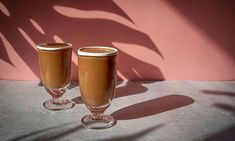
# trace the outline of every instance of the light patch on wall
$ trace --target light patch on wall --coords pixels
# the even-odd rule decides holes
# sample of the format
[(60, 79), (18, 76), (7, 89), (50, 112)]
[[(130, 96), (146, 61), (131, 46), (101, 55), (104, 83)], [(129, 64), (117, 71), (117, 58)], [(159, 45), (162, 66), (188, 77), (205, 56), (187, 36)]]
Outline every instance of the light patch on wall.
[(120, 50), (135, 58), (144, 62), (155, 66), (155, 65), (159, 65), (163, 63), (162, 60), (161, 56), (157, 53), (146, 47), (141, 46), (139, 45), (133, 44), (129, 44), (116, 42), (112, 42), (113, 46), (117, 47)]
[[(55, 42), (60, 43), (64, 43), (64, 41), (57, 35), (53, 35), (53, 40), (54, 38)], [(76, 63), (74, 64), (78, 65), (77, 56), (73, 51), (72, 53), (72, 59), (73, 63)]]
[(29, 19), (32, 24), (41, 34), (45, 35), (45, 33), (41, 26), (34, 20), (30, 18), (31, 19)]
[[(1, 79), (3, 76), (5, 77), (9, 79), (9, 78), (16, 79), (21, 79), (23, 78), (25, 80), (30, 79), (28, 80), (34, 79), (38, 79), (37, 77), (27, 65), (23, 60), (17, 53), (14, 49), (14, 48), (11, 44), (1, 32), (0, 33), (0, 37), (6, 50), (10, 60), (15, 67), (14, 67), (11, 65), (4, 62), (4, 64), (1, 61), (1, 65), (5, 65), (3, 68), (4, 69), (0, 69)], [(20, 76), (19, 74), (20, 72)]]
[(62, 6), (57, 6), (57, 5), (53, 7), (57, 12), (65, 16), (73, 18), (93, 19), (104, 19), (114, 21), (126, 26), (132, 29), (139, 30), (136, 25), (131, 22), (123, 17), (116, 14), (106, 12), (102, 11), (94, 10), (89, 11), (85, 10), (82, 10), (74, 8)]
[(123, 80), (128, 80), (118, 69), (117, 71), (117, 75)]
[(54, 38), (55, 42), (60, 43), (64, 43), (64, 41), (57, 35), (53, 35), (53, 40)]
[(0, 9), (3, 13), (5, 15), (9, 17), (10, 17), (10, 13), (8, 9), (7, 9), (5, 5), (4, 6), (2, 2), (0, 2)]
[(134, 68), (132, 68), (133, 72), (140, 78), (142, 78), (142, 77), (138, 71)]
[(36, 50), (37, 50), (36, 44), (24, 30), (19, 27), (18, 29), (27, 42)]

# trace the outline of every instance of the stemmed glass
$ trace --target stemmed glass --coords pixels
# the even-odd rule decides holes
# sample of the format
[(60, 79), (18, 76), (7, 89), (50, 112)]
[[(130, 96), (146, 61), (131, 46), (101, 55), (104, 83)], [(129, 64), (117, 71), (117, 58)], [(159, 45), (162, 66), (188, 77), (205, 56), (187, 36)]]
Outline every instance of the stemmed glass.
[(115, 90), (116, 79), (117, 61), (117, 49), (111, 47), (93, 46), (85, 47), (78, 49), (78, 70), (79, 86), (81, 94), (82, 99), (87, 108), (90, 110), (91, 114), (85, 115), (81, 120), (82, 125), (87, 128), (96, 129), (102, 129), (111, 127), (115, 125), (116, 121), (112, 116), (104, 114), (104, 112), (109, 106), (114, 96)]
[(71, 61), (72, 45), (68, 43), (45, 43), (37, 45), (38, 50), (39, 62), (41, 77), (42, 82), (46, 90), (52, 97), (52, 99), (48, 100), (43, 103), (43, 105), (46, 109), (55, 111), (56, 110), (63, 110), (67, 109), (72, 108), (75, 104), (66, 99), (62, 99), (62, 96), (67, 92), (70, 85), (71, 65)]

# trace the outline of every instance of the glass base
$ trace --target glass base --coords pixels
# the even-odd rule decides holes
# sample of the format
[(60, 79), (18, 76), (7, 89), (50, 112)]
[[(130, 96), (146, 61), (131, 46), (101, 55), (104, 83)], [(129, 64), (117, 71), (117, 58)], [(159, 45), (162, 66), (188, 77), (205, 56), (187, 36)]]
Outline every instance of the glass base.
[(44, 107), (49, 110), (56, 111), (69, 109), (75, 106), (75, 103), (72, 102), (68, 100), (61, 99), (59, 102), (54, 100), (55, 99), (51, 99), (46, 101), (43, 103), (43, 105)]
[(105, 115), (101, 114), (103, 115), (99, 115), (98, 119), (97, 116), (94, 120), (94, 115), (88, 115), (84, 116), (81, 120), (82, 125), (86, 128), (93, 129), (104, 129), (109, 128), (113, 126), (117, 123), (115, 119), (111, 116), (109, 115)]

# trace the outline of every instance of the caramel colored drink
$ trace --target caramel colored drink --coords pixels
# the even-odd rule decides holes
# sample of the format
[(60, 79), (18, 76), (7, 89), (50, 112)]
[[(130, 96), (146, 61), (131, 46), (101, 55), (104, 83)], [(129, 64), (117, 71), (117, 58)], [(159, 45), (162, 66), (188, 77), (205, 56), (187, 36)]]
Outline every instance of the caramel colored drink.
[(107, 109), (111, 102), (114, 96), (115, 91), (117, 64), (117, 49), (109, 47), (92, 46), (94, 47), (86, 47), (78, 49), (78, 69), (79, 85), (82, 98), (84, 103), (91, 112), (93, 114), (84, 116), (81, 121), (83, 126), (89, 128), (96, 129), (100, 129), (107, 128), (113, 126), (116, 122), (112, 117), (108, 115), (104, 115), (103, 112)]
[(113, 98), (114, 94), (116, 77), (116, 55), (104, 56), (93, 56), (85, 55), (87, 51), (87, 53), (95, 53), (93, 54), (100, 53), (111, 53), (113, 50), (105, 48), (85, 48), (80, 51), (84, 51), (84, 55), (79, 55), (78, 61), (79, 81), (80, 88), (82, 96), (83, 99), (86, 104), (90, 106), (101, 106), (109, 104)]
[(61, 98), (68, 90), (70, 84), (71, 62), (72, 45), (68, 43), (45, 43), (37, 45), (38, 50), (39, 62), (41, 76), (41, 80), (44, 86), (47, 91), (52, 97), (52, 99), (50, 99), (44, 102), (43, 105), (46, 109), (55, 111), (56, 110), (63, 110), (68, 109), (74, 107), (75, 104), (70, 101), (66, 99)]
[(59, 43), (54, 44), (52, 43), (49, 43), (41, 45), (41, 48), (39, 48), (39, 60), (41, 72), (41, 79), (45, 87), (54, 89), (56, 88), (60, 88), (64, 87), (70, 83), (71, 60), (71, 56), (72, 48), (70, 47), (68, 47), (68, 45), (63, 43), (57, 44)]

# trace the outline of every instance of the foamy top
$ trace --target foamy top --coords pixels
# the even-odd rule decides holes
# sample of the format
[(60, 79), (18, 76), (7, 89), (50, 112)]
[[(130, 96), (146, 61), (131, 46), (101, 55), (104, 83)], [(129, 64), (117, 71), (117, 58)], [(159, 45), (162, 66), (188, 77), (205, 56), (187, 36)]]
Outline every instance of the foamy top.
[(118, 51), (117, 49), (112, 47), (96, 46), (89, 46), (87, 47), (83, 47), (78, 49), (78, 52), (77, 50), (78, 55), (85, 56), (111, 56), (116, 55)]
[(68, 43), (43, 43), (38, 45), (37, 44), (37, 48), (41, 50), (45, 50), (52, 51), (66, 49), (68, 48), (72, 48), (72, 44)]

